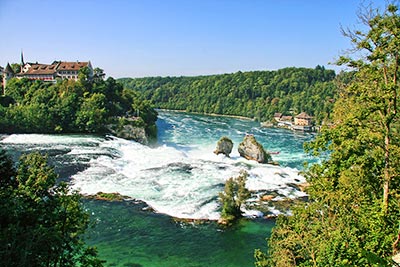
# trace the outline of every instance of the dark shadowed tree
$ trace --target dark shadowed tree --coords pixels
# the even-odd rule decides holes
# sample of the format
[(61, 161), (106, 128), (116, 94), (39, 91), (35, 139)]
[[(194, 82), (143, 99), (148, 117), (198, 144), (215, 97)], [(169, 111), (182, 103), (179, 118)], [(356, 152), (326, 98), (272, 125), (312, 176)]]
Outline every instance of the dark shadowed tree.
[(80, 202), (80, 195), (76, 192), (71, 192), (65, 183), (56, 184), (57, 176), (52, 168), (48, 166), (46, 158), (37, 153), (22, 156), (15, 172), (11, 161), (4, 152), (0, 149), (0, 173), (1, 177), (0, 194), (0, 266), (77, 266), (92, 266), (99, 267), (103, 266), (103, 261), (99, 260), (95, 249), (86, 247), (82, 239), (82, 235), (89, 224), (89, 217)]

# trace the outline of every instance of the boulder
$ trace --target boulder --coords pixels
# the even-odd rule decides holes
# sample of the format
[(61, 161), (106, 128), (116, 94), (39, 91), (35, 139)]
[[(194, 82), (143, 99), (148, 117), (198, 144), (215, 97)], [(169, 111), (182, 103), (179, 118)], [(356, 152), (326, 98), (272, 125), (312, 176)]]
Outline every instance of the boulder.
[(261, 144), (257, 142), (254, 136), (252, 135), (246, 135), (241, 143), (239, 144), (238, 151), (240, 155), (241, 156), (249, 160), (254, 160), (260, 163), (267, 163), (271, 161), (272, 159), (269, 153), (266, 152)]
[(229, 154), (232, 152), (233, 144), (232, 140), (227, 137), (222, 137), (218, 142), (215, 150), (214, 153), (218, 155), (219, 154), (223, 154), (229, 157)]

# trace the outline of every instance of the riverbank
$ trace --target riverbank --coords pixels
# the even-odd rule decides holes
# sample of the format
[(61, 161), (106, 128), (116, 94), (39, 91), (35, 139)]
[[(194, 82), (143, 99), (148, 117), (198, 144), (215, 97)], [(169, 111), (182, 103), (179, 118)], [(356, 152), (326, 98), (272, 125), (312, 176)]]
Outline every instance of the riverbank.
[(190, 114), (201, 115), (217, 117), (222, 117), (239, 119), (244, 120), (255, 121), (254, 118), (247, 117), (235, 115), (230, 115), (222, 114), (210, 113), (192, 112), (191, 112), (184, 110), (179, 110), (161, 109), (155, 109), (158, 111), (173, 112)]

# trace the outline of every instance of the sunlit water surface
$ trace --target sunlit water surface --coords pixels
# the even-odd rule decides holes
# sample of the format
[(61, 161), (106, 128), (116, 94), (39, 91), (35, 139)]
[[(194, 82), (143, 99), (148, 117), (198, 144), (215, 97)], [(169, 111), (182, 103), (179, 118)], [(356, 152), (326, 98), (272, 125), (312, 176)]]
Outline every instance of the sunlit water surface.
[[(312, 139), (314, 135), (294, 132), (281, 129), (260, 128), (257, 122), (224, 117), (216, 117), (173, 112), (160, 111), (158, 124), (158, 146), (148, 147), (134, 142), (112, 137), (105, 137), (82, 135), (14, 135), (3, 137), (0, 144), (11, 152), (15, 159), (22, 153), (36, 151), (47, 153), (50, 161), (60, 175), (60, 179), (70, 182), (71, 186), (85, 194), (92, 194), (98, 192), (117, 192), (145, 202), (153, 208), (157, 213), (142, 210), (144, 204), (136, 204), (132, 202), (116, 203), (107, 203), (99, 201), (85, 201), (85, 205), (96, 222), (96, 226), (89, 230), (88, 243), (98, 246), (101, 255), (107, 259), (109, 266), (252, 266), (254, 248), (265, 248), (265, 239), (269, 234), (273, 222), (258, 220), (243, 222), (232, 229), (222, 230), (214, 222), (195, 226), (176, 222), (169, 217), (201, 219), (217, 219), (219, 215), (218, 193), (223, 190), (224, 182), (230, 177), (235, 176), (243, 169), (249, 173), (247, 187), (254, 192), (274, 191), (283, 196), (294, 198), (305, 195), (288, 184), (302, 183), (305, 179), (298, 174), (304, 161), (312, 162), (316, 161), (303, 153), (303, 143)], [(280, 166), (265, 165), (243, 159), (238, 155), (237, 148), (245, 134), (253, 134), (266, 150), (280, 153), (272, 158), (279, 162)], [(221, 136), (227, 136), (233, 140), (234, 148), (230, 158), (212, 153), (216, 144)], [(254, 211), (246, 211), (249, 215), (258, 213)]]

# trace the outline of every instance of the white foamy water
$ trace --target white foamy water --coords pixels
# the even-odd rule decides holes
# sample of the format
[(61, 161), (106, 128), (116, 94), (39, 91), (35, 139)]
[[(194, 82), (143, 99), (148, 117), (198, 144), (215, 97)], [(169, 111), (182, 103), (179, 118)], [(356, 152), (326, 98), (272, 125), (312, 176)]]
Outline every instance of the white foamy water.
[[(281, 130), (272, 132), (255, 127), (255, 123), (233, 119), (170, 113), (161, 113), (159, 125), (159, 146), (152, 148), (130, 141), (114, 137), (104, 138), (91, 136), (57, 135), (12, 135), (4, 138), (0, 143), (15, 149), (38, 150), (60, 149), (64, 153), (62, 157), (55, 157), (54, 162), (62, 169), (66, 159), (75, 164), (81, 160), (87, 167), (71, 176), (71, 187), (79, 190), (84, 194), (94, 194), (100, 191), (110, 193), (115, 192), (145, 201), (158, 212), (181, 218), (208, 219), (219, 219), (218, 195), (223, 189), (225, 181), (229, 178), (238, 176), (241, 170), (246, 170), (249, 174), (246, 186), (253, 191), (275, 191), (283, 196), (292, 198), (304, 196), (304, 193), (287, 184), (298, 184), (306, 181), (292, 165), (298, 166), (305, 156), (300, 149), (304, 140), (303, 136)], [(237, 146), (244, 133), (252, 130), (257, 138), (266, 148), (281, 149), (281, 153), (273, 158), (283, 163), (282, 167), (263, 164), (241, 158), (237, 151)], [(216, 142), (222, 135), (227, 135), (234, 141), (235, 145), (230, 158), (213, 153)], [(259, 214), (248, 210), (247, 214)]]
[(215, 219), (219, 218), (217, 194), (223, 190), (223, 185), (227, 179), (238, 175), (241, 170), (245, 170), (250, 174), (246, 185), (252, 191), (266, 190), (274, 190), (288, 197), (299, 197), (305, 194), (287, 186), (288, 183), (299, 183), (304, 182), (304, 178), (298, 175), (298, 170), (287, 167), (280, 167), (248, 161), (233, 153), (232, 159), (221, 155), (215, 155), (210, 148), (203, 149), (195, 147), (187, 151), (165, 145), (155, 148), (150, 148), (134, 142), (121, 139), (115, 138), (103, 142), (100, 146), (111, 147), (120, 152), (120, 157), (114, 159), (103, 156), (93, 159), (89, 168), (73, 177), (73, 187), (86, 194), (94, 194), (100, 191), (105, 192), (117, 192), (146, 202), (159, 212), (180, 218)]
[(36, 144), (37, 145), (52, 145), (50, 144), (67, 146), (80, 145), (85, 142), (90, 143), (100, 143), (104, 138), (96, 138), (92, 136), (78, 135), (57, 135), (35, 134), (13, 134), (5, 137), (0, 142), (6, 144), (13, 144), (32, 145)]

